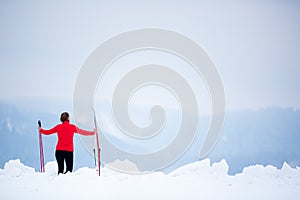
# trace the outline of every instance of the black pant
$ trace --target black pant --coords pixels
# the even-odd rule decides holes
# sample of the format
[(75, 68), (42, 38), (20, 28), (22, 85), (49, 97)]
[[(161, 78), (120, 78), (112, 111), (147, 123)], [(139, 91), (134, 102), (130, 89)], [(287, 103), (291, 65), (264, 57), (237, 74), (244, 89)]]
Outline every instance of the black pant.
[(70, 172), (72, 172), (73, 166), (73, 152), (60, 150), (56, 150), (55, 155), (57, 161), (58, 167), (58, 174), (63, 173), (64, 173), (64, 167), (64, 162), (66, 162), (66, 171), (65, 173)]

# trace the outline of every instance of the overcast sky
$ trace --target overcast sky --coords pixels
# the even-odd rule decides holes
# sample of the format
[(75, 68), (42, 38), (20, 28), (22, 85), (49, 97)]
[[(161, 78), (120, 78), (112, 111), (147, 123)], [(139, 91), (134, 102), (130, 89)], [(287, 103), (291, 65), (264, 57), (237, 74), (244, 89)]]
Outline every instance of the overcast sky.
[(177, 31), (187, 36), (202, 46), (214, 62), (223, 80), (225, 89), (228, 109), (254, 109), (271, 106), (289, 106), (300, 107), (300, 21), (300, 1), (206, 1), (81, 1), (85, 3), (62, 3), (58, 1), (41, 2), (27, 1), (0, 1), (0, 99), (12, 99), (28, 97), (58, 98), (68, 100), (72, 99), (75, 81), (81, 66), (92, 50), (109, 38), (117, 34), (134, 29), (146, 27), (157, 27)]

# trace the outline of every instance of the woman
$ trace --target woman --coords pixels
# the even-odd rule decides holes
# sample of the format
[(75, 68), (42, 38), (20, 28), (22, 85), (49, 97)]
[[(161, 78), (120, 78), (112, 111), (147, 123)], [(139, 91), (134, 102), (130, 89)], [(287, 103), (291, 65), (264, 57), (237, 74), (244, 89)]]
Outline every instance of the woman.
[(60, 120), (62, 123), (49, 130), (42, 129), (41, 127), (38, 128), (40, 132), (46, 135), (51, 135), (49, 134), (57, 133), (58, 137), (58, 143), (57, 141), (55, 156), (57, 161), (58, 167), (58, 174), (63, 173), (64, 171), (64, 162), (66, 162), (66, 172), (64, 173), (71, 172), (72, 172), (73, 166), (73, 154), (74, 148), (73, 141), (74, 133), (78, 133), (86, 136), (93, 135), (95, 134), (96, 128), (93, 132), (80, 129), (74, 125), (69, 123), (70, 120), (69, 113), (65, 112), (61, 114)]

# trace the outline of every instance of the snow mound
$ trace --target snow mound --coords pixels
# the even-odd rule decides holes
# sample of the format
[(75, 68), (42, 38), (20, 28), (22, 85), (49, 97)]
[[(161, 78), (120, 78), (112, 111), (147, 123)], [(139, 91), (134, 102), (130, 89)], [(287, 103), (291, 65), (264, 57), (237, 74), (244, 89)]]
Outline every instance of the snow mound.
[(18, 159), (16, 160), (11, 160), (7, 163), (5, 164), (4, 169), (0, 171), (0, 175), (3, 175), (14, 178), (15, 177), (20, 177), (26, 175), (30, 176), (35, 174), (35, 170), (33, 168), (26, 166)]
[(199, 177), (212, 176), (215, 178), (219, 178), (227, 176), (229, 176), (228, 173), (229, 167), (227, 163), (224, 159), (219, 162), (220, 163), (215, 163), (211, 164), (209, 159), (205, 159), (203, 160), (188, 164), (170, 173), (170, 175), (174, 177), (181, 176), (197, 176)]
[(33, 168), (27, 167), (18, 160), (12, 160), (5, 164), (4, 169), (0, 169), (0, 199), (41, 199), (45, 200), (60, 199), (133, 199), (206, 199), (282, 199), (299, 200), (300, 194), (300, 168), (292, 168), (285, 162), (281, 169), (270, 166), (265, 167), (260, 165), (250, 166), (244, 169), (242, 173), (232, 176), (228, 175), (228, 164), (224, 159), (218, 163), (211, 164), (209, 158), (204, 160), (189, 164), (182, 167), (169, 174), (158, 172), (140, 175), (126, 174), (117, 172), (105, 167), (101, 169), (101, 176), (98, 178), (96, 169), (86, 168), (81, 168), (74, 172), (63, 175), (56, 175), (57, 171), (56, 162), (50, 162), (45, 165), (46, 173), (35, 172)]

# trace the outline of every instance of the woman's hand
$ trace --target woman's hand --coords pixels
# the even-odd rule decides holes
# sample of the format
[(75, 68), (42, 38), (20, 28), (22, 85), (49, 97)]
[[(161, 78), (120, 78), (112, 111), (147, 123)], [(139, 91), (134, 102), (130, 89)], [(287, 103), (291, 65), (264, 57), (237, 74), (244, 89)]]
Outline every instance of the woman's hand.
[(42, 128), (38, 126), (38, 130), (41, 131)]
[(94, 133), (95, 135), (98, 131), (97, 128), (94, 128)]

